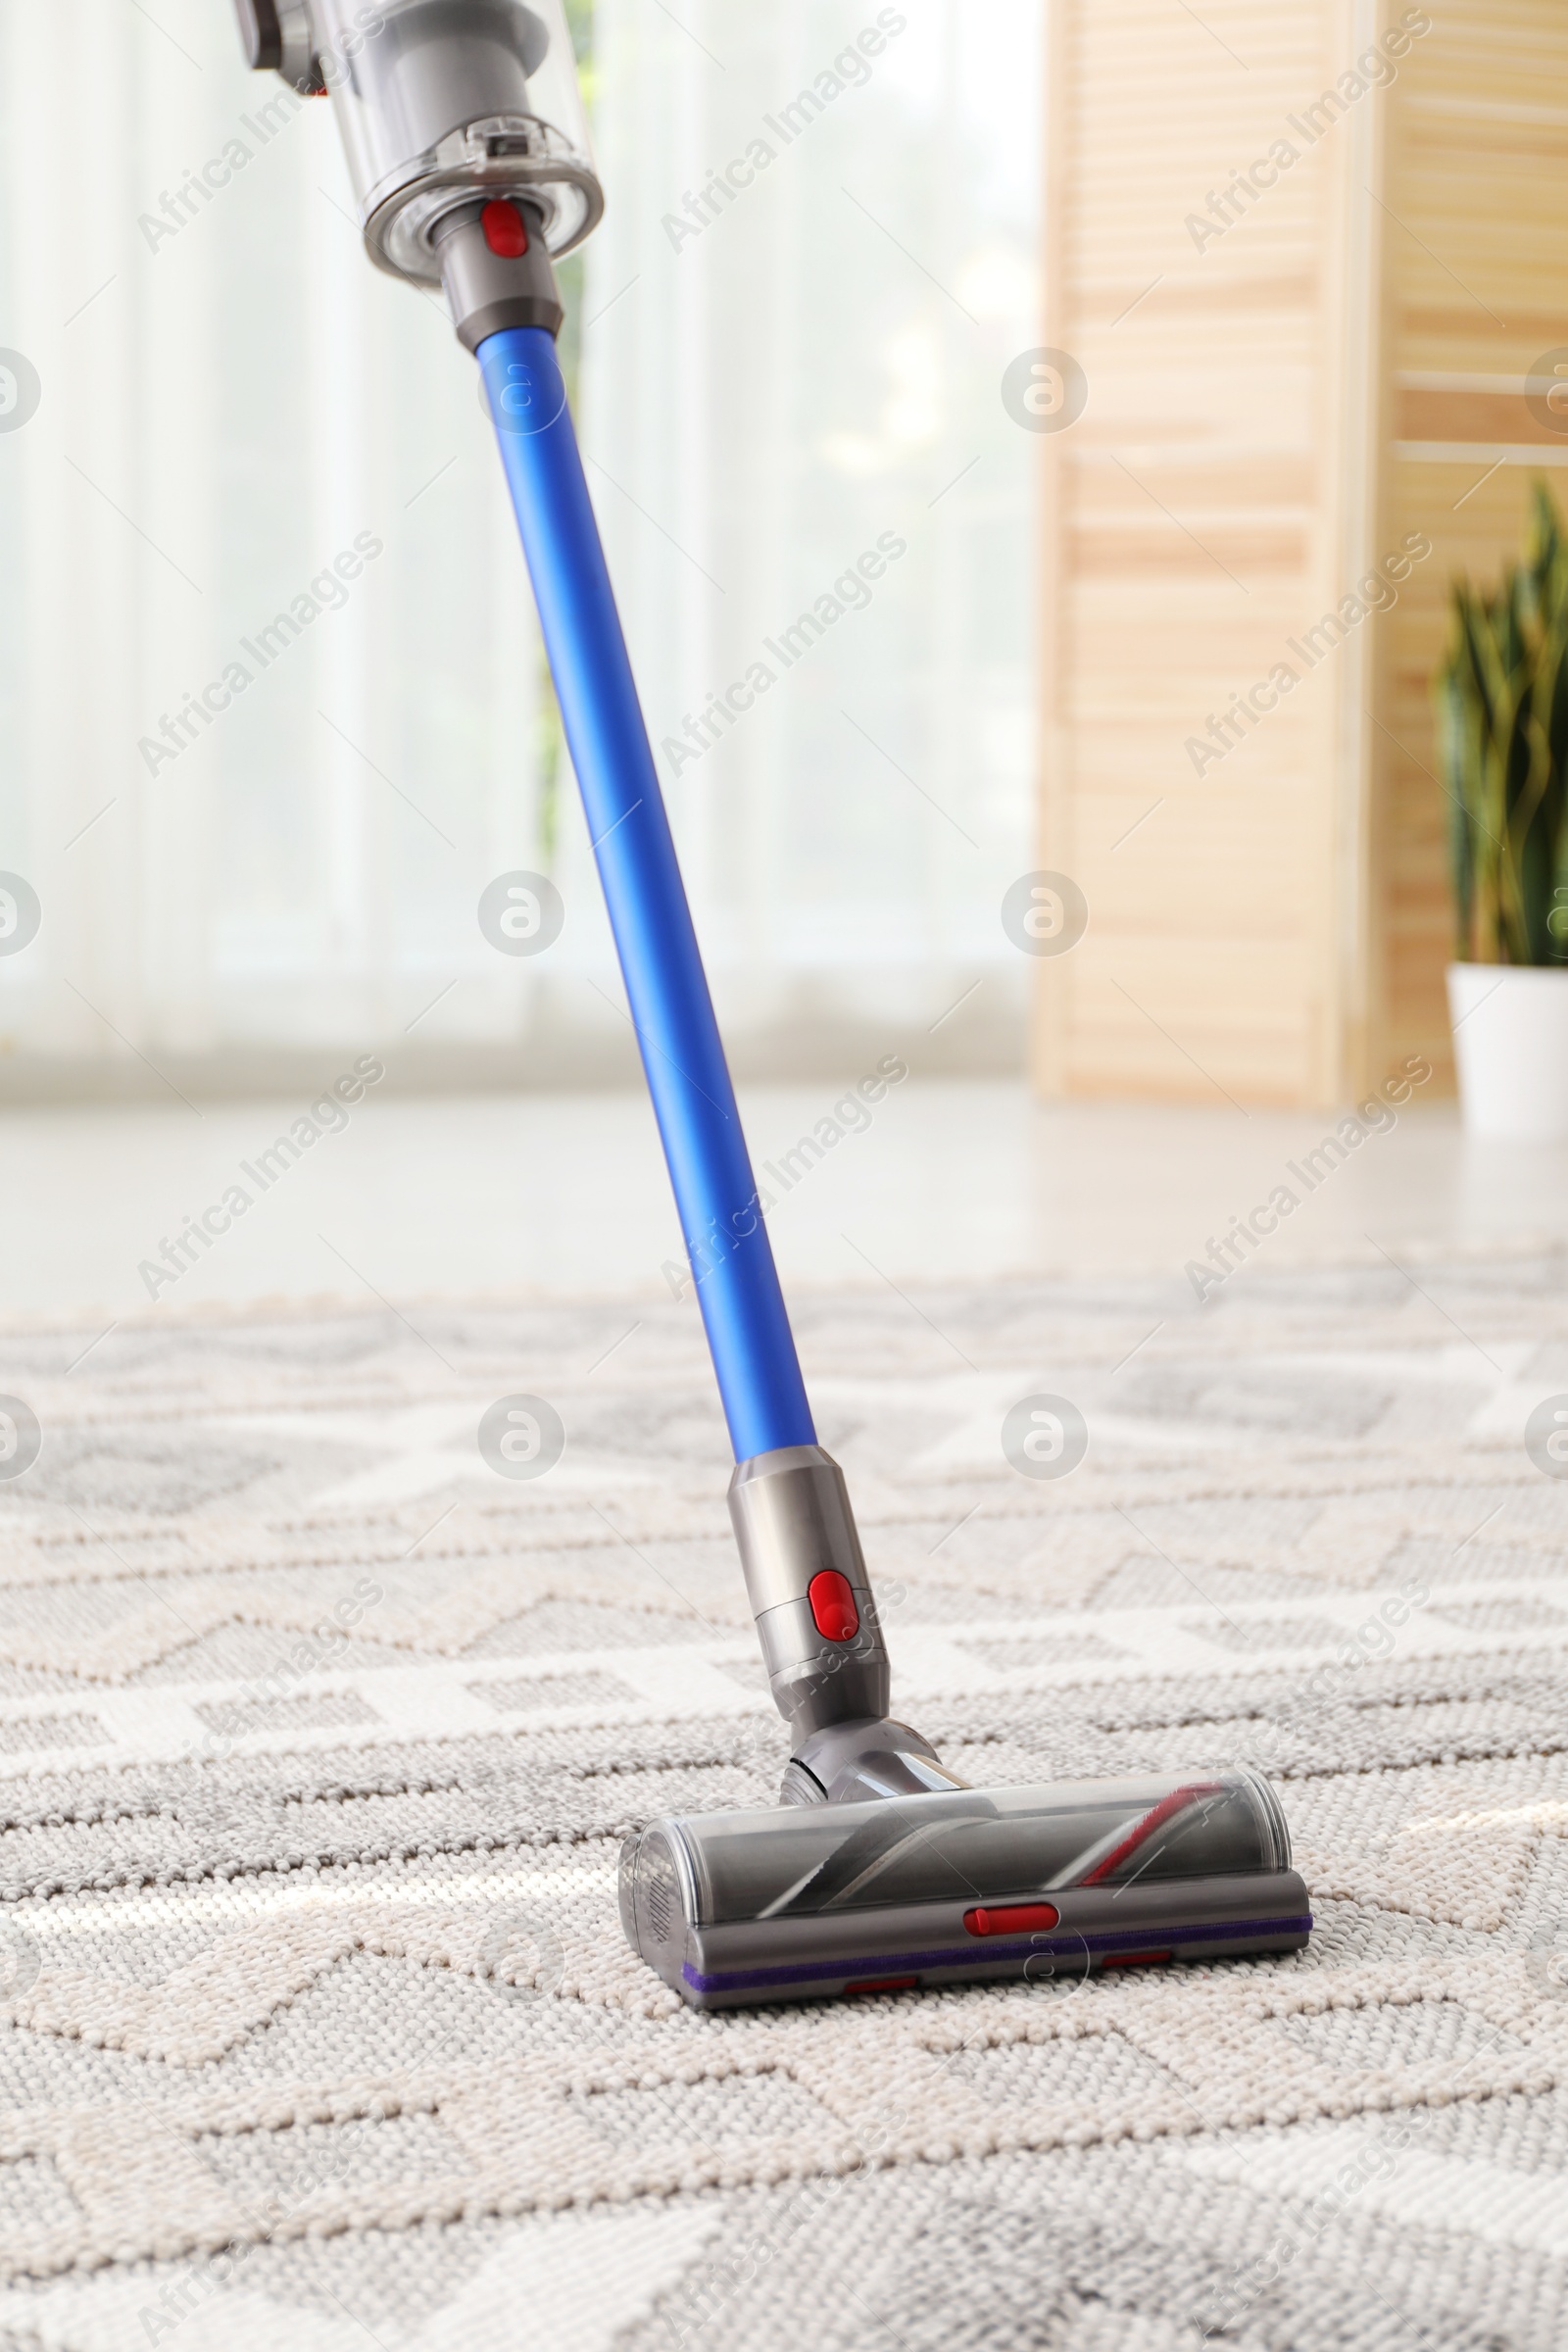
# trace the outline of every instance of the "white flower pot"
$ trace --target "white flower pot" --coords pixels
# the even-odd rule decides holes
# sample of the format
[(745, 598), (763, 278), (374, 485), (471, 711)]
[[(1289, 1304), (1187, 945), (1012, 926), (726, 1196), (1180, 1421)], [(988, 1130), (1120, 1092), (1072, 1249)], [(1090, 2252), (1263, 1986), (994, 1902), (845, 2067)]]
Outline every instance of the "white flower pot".
[(1454, 963), (1447, 970), (1448, 997), (1463, 1115), (1467, 1132), (1478, 1137), (1544, 1140), (1568, 1138), (1568, 968)]

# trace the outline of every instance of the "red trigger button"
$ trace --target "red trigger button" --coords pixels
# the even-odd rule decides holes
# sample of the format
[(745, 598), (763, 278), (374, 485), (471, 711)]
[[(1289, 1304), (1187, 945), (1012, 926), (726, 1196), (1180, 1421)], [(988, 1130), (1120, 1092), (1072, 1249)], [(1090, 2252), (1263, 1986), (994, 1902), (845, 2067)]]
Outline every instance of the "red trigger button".
[(854, 1638), (859, 1629), (859, 1619), (851, 1585), (843, 1574), (835, 1570), (822, 1570), (812, 1578), (808, 1589), (808, 1596), (817, 1631), (830, 1641), (847, 1642)]
[(500, 258), (520, 258), (528, 252), (528, 237), (522, 215), (514, 203), (507, 199), (495, 199), (485, 205), (480, 216), (480, 224), (489, 250)]

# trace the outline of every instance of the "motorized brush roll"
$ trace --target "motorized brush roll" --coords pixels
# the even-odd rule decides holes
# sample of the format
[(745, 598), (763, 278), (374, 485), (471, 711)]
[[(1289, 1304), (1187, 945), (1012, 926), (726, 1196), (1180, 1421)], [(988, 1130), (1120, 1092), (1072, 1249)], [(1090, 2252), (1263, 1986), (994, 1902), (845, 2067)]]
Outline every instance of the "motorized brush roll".
[(1123, 1965), (1215, 1958), (1300, 1948), (1310, 1933), (1309, 1895), (1292, 1866), (1287, 1825), (1268, 1782), (1246, 1766), (1208, 1773), (933, 1793), (766, 1811), (660, 1818), (624, 1844), (619, 1869), (622, 1927), (636, 1949), (694, 2007), (999, 1978), (1054, 1982)]

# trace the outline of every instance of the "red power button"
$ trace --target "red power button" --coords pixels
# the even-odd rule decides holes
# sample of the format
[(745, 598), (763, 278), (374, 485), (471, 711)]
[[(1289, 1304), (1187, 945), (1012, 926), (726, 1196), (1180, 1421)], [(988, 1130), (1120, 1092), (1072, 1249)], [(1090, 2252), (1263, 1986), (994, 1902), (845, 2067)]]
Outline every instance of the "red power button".
[(856, 1636), (859, 1627), (859, 1619), (851, 1585), (843, 1574), (835, 1570), (822, 1570), (812, 1578), (808, 1589), (808, 1596), (816, 1627), (824, 1638), (837, 1642), (848, 1642)]
[(515, 204), (506, 199), (495, 199), (485, 205), (480, 216), (481, 227), (489, 250), (500, 258), (520, 258), (528, 252), (528, 237), (522, 215)]

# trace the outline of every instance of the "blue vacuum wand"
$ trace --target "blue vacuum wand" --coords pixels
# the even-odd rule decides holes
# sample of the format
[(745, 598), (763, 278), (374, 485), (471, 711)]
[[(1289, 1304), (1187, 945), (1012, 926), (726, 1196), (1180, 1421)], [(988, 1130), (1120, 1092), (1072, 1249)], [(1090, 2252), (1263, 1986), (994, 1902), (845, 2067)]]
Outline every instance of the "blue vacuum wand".
[(658, 1821), (628, 1842), (621, 1863), (621, 1915), (630, 1942), (696, 2008), (999, 1976), (1069, 1976), (1115, 1964), (1298, 1948), (1312, 1926), (1277, 1801), (1251, 1771), (978, 1793), (943, 1765), (927, 1740), (889, 1716), (890, 1665), (844, 1479), (814, 1428), (576, 442), (554, 340), (564, 318), (551, 262), (589, 234), (604, 210), (560, 0), (235, 0), (249, 62), (334, 100), (371, 261), (394, 275), (443, 287), (458, 334), (480, 364), (689, 1256), (736, 1462), (728, 1502), (770, 1686), (793, 1736), (779, 1811)]

